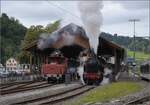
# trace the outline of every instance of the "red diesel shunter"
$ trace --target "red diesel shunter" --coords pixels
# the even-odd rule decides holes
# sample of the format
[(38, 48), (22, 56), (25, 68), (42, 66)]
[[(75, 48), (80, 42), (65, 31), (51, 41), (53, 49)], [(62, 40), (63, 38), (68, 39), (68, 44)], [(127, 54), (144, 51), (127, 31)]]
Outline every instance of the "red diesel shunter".
[(68, 58), (66, 58), (61, 55), (53, 55), (55, 56), (50, 56), (46, 59), (46, 63), (44, 64), (42, 64), (42, 74), (44, 77), (48, 82), (49, 83), (57, 83), (64, 82), (65, 76), (65, 72), (66, 74), (68, 64), (67, 59)]

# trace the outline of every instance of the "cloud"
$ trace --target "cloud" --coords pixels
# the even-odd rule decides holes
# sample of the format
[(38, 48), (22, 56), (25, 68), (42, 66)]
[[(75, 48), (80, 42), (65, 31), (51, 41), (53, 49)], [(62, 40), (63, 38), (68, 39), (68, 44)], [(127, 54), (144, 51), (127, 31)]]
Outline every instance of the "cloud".
[[(123, 35), (128, 35), (132, 36), (133, 30), (133, 24), (129, 22), (128, 21), (128, 20), (133, 18), (140, 19), (140, 23), (139, 21), (136, 26), (136, 31), (138, 36), (145, 36), (149, 34), (149, 9), (141, 6), (142, 7), (138, 7), (143, 9), (136, 9), (139, 5), (136, 4), (136, 0), (135, 2), (132, 1), (132, 3), (133, 4), (128, 4), (129, 3), (131, 3), (131, 2), (126, 3), (126, 4), (122, 4), (124, 3), (119, 1), (118, 2), (110, 1), (106, 1), (108, 2), (104, 2), (103, 17), (104, 18), (103, 29), (102, 29), (103, 31), (113, 33), (113, 34), (116, 33)], [(133, 6), (132, 8), (125, 8), (125, 7), (127, 4)], [(133, 5), (137, 5), (135, 6)]]
[[(64, 20), (62, 22), (62, 26), (63, 26), (72, 22), (79, 25), (83, 25), (82, 24), (80, 17), (80, 13), (79, 13), (77, 5), (78, 1), (1, 1), (1, 11), (7, 13), (9, 17), (10, 16), (14, 17), (20, 20), (21, 23), (28, 27), (31, 25), (45, 25), (56, 20), (60, 19)], [(148, 31), (149, 25), (149, 9), (148, 0), (146, 1), (104, 1), (104, 7), (102, 11), (103, 15), (103, 21), (104, 19), (103, 26), (103, 30), (107, 32), (115, 33), (115, 32), (128, 35), (128, 34), (132, 33), (132, 24), (128, 22), (128, 19), (133, 18), (138, 18), (142, 21), (138, 22), (137, 28), (138, 32), (140, 30), (139, 34), (140, 36), (142, 32), (148, 35), (149, 29)]]
[[(123, 23), (127, 21), (129, 20), (127, 19), (133, 18), (137, 18), (145, 20), (143, 19), (148, 18), (149, 13), (147, 12), (149, 12), (148, 9), (139, 9), (135, 10), (133, 9), (129, 10), (124, 8), (122, 5), (123, 4), (111, 2), (106, 2), (103, 10), (104, 22), (104, 24), (114, 24)], [(128, 3), (130, 3), (129, 1)]]
[(60, 10), (51, 5), (45, 1), (19, 1), (21, 2), (17, 1), (2, 1), (2, 12), (6, 12), (9, 16), (12, 16), (17, 18), (23, 22), (29, 22), (24, 24), (27, 25), (29, 25), (29, 23), (31, 23), (30, 25), (32, 25), (33, 23), (33, 25), (37, 23), (41, 23), (45, 21), (52, 21), (60, 19), (65, 15)]
[(149, 2), (150, 4), (149, 0), (140, 0), (142, 1), (138, 0), (130, 1), (126, 0), (122, 1), (121, 0), (119, 1), (113, 1), (113, 3), (120, 4), (126, 9), (130, 10), (133, 9), (137, 9), (135, 10), (142, 9), (148, 9), (150, 5)]
[(60, 2), (56, 1), (58, 2), (49, 2), (54, 4), (54, 6), (57, 6), (55, 7), (61, 9), (62, 12), (65, 13), (65, 14), (62, 21), (62, 26), (64, 26), (70, 23), (74, 23), (78, 25), (82, 25), (82, 24), (79, 11), (77, 5), (78, 1), (58, 1)]

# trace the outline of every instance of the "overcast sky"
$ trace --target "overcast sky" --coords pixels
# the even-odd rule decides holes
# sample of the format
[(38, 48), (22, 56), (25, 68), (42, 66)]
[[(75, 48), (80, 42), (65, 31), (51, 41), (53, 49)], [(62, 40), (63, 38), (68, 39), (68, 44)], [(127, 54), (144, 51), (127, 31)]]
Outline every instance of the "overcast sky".
[[(29, 27), (32, 25), (42, 25), (46, 26), (46, 24), (50, 23), (59, 19), (62, 19), (62, 24), (63, 26), (70, 23), (71, 22), (82, 26), (82, 23), (80, 17), (80, 12), (79, 14), (77, 3), (78, 5), (78, 1), (3, 1), (5, 0), (1, 1), (1, 13), (7, 13), (8, 15), (9, 16), (17, 18), (21, 23), (27, 27)], [(107, 32), (112, 34), (116, 33), (119, 35), (129, 36), (133, 36), (133, 23), (128, 22), (129, 19), (133, 18), (140, 19), (140, 20), (141, 21), (136, 23), (136, 36), (148, 36), (149, 34), (149, 22), (150, 18), (149, 9), (150, 9), (149, 0), (145, 0), (121, 1), (110, 1), (108, 0), (103, 2), (103, 7), (102, 11), (103, 17), (103, 24), (101, 28), (101, 31)]]

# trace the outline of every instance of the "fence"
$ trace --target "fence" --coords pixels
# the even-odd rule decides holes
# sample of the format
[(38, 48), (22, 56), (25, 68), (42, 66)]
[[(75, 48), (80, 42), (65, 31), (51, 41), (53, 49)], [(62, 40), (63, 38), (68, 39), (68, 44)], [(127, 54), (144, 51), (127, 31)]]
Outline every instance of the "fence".
[(0, 77), (0, 85), (14, 82), (22, 82), (29, 81), (40, 80), (41, 78), (41, 76), (37, 74), (32, 75), (34, 74), (30, 75), (32, 74), (28, 75), (30, 74), (26, 75), (11, 75), (4, 77)]

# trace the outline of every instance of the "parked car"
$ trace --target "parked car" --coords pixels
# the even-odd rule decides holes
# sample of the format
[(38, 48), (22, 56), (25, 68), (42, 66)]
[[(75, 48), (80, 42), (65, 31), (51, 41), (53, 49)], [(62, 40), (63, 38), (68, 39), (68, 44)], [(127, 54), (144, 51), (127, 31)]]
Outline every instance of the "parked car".
[(2, 77), (8, 77), (9, 75), (9, 71), (5, 70), (4, 68), (0, 68), (0, 77), (4, 78)]

